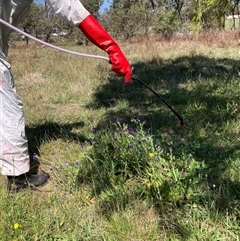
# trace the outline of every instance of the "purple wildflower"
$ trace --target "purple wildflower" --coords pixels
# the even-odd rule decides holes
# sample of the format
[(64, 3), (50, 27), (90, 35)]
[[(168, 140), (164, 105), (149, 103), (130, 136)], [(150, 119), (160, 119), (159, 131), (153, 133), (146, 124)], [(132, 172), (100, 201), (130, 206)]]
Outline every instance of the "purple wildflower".
[(75, 162), (75, 165), (79, 165), (79, 161), (77, 159)]
[(35, 152), (33, 155), (33, 160), (36, 160), (37, 158), (37, 154)]
[(134, 144), (132, 143), (130, 144), (129, 145), (129, 149), (132, 149), (134, 146)]
[(96, 134), (97, 130), (97, 128), (95, 127), (92, 128), (92, 133), (95, 134)]
[(155, 158), (154, 156), (152, 159), (153, 162), (156, 162), (157, 160), (156, 156)]

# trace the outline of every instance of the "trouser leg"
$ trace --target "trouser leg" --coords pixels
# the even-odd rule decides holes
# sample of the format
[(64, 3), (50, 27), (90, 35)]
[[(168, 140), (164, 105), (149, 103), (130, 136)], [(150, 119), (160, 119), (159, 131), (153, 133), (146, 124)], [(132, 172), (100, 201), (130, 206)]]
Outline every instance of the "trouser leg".
[(0, 59), (0, 167), (3, 175), (14, 176), (20, 175), (29, 171), (30, 162), (29, 158), (28, 149), (28, 143), (27, 138), (25, 134), (25, 123), (24, 118), (22, 101), (17, 94), (14, 85), (14, 81), (10, 67), (10, 65), (4, 60)]

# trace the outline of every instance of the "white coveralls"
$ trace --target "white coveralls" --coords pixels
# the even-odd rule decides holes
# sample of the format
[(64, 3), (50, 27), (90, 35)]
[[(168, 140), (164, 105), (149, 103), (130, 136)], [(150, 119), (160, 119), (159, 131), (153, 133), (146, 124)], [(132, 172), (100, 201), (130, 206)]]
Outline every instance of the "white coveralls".
[[(25, 125), (22, 102), (16, 92), (14, 85), (14, 81), (10, 66), (6, 59), (8, 51), (8, 41), (11, 31), (10, 29), (0, 24), (0, 167), (3, 175), (14, 176), (20, 175), (29, 171), (30, 166), (30, 162), (28, 150), (28, 142), (25, 133)], [(78, 0), (47, 0), (48, 3), (54, 8), (55, 12), (76, 26), (89, 15), (89, 13)], [(28, 12), (31, 4), (34, 0), (0, 0), (0, 17), (4, 20), (16, 26), (21, 22)]]

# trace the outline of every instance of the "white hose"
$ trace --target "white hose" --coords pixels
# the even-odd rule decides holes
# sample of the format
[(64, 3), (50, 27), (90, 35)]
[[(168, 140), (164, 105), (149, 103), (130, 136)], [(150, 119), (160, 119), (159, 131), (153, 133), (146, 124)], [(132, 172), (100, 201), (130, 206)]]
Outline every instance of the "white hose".
[(79, 56), (84, 57), (96, 58), (106, 60), (109, 62), (109, 59), (107, 57), (96, 55), (82, 53), (69, 50), (59, 47), (56, 46), (48, 43), (36, 38), (29, 34), (28, 34), (21, 30), (8, 23), (0, 18), (0, 23), (19, 33), (33, 40), (51, 48), (64, 52), (75, 55)]

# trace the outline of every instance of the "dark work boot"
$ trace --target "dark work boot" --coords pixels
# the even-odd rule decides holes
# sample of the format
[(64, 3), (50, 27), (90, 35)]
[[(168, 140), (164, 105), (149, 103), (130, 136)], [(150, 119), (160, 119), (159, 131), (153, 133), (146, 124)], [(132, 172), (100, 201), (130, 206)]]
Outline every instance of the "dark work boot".
[(37, 187), (41, 186), (46, 183), (49, 177), (50, 176), (46, 173), (43, 173), (35, 175), (28, 173), (23, 174), (18, 176), (7, 176), (8, 180), (8, 183), (7, 188), (9, 192), (17, 192), (28, 187)]

